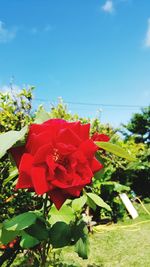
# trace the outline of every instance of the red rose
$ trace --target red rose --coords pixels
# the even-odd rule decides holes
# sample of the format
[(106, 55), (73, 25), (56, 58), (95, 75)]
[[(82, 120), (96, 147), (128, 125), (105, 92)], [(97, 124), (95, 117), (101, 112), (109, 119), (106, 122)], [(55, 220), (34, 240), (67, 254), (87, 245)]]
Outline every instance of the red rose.
[(93, 134), (92, 139), (94, 141), (104, 142), (108, 142), (110, 140), (109, 136), (108, 136), (104, 134), (100, 134), (96, 132), (96, 133)]
[(95, 158), (95, 153), (99, 148), (94, 144), (93, 140), (89, 138), (89, 132), (90, 124), (81, 125), (81, 122), (69, 122), (59, 119), (52, 119), (40, 124), (31, 124), (27, 138), (27, 142), (24, 148), (15, 148), (11, 151), (19, 168), (19, 178), (16, 187), (17, 189), (24, 188), (30, 188), (38, 194), (43, 194), (47, 192), (58, 209), (59, 209), (66, 199), (70, 196), (79, 196), (84, 186), (90, 183), (94, 174), (104, 166)]

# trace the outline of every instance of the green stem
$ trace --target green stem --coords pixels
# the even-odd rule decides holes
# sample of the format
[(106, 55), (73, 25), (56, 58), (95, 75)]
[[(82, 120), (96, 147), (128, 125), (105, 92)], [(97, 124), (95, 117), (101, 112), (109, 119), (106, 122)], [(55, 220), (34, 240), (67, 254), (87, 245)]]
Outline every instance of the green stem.
[(48, 194), (46, 194), (44, 201), (43, 215), (46, 220), (47, 212), (47, 206), (48, 198)]
[[(47, 256), (47, 252), (46, 247), (47, 243), (46, 239), (43, 243), (43, 245), (41, 253), (41, 267), (45, 267)], [(47, 209), (48, 195), (47, 193), (44, 200), (43, 215), (46, 220), (47, 215), (47, 211), (48, 213)]]

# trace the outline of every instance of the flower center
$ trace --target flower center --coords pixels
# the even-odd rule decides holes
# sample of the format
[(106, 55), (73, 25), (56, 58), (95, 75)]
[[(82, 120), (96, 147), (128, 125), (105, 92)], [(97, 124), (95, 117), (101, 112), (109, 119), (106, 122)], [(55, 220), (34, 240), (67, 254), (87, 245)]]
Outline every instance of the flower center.
[(69, 163), (69, 159), (64, 156), (59, 154), (58, 149), (54, 148), (53, 151), (53, 158), (54, 162), (55, 162), (65, 167), (66, 169), (68, 167)]
[(58, 161), (60, 158), (60, 156), (58, 152), (58, 149), (54, 148), (53, 151), (53, 159), (55, 162), (59, 162)]

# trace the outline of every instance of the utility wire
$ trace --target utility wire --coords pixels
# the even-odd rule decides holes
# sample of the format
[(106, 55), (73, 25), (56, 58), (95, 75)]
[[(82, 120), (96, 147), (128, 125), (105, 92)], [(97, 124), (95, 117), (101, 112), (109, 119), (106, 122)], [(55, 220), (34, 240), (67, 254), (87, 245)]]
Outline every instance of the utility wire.
[[(108, 107), (117, 107), (122, 108), (120, 107), (129, 108), (142, 108), (147, 106), (134, 105), (120, 104), (111, 104), (95, 103), (80, 102), (64, 101), (66, 104), (77, 105), (93, 106), (97, 106)], [(32, 100), (37, 101), (48, 102), (52, 102), (48, 100), (40, 98), (35, 98)]]

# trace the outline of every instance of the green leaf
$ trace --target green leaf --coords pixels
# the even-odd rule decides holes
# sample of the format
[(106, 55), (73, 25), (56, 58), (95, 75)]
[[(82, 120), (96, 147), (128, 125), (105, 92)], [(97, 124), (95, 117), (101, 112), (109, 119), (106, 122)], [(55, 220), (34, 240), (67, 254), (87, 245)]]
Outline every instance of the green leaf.
[(119, 146), (116, 145), (109, 142), (96, 142), (96, 145), (105, 150), (112, 153), (117, 156), (124, 158), (130, 161), (134, 161), (136, 159), (133, 157), (126, 151)]
[(40, 241), (34, 237), (30, 235), (23, 231), (22, 232), (22, 236), (20, 244), (21, 247), (27, 249), (27, 248), (31, 248), (35, 246), (40, 243)]
[(52, 227), (50, 230), (49, 239), (50, 237), (50, 242), (54, 248), (59, 248), (69, 245), (71, 241), (71, 229), (69, 225), (63, 222), (56, 222)]
[(111, 211), (111, 209), (109, 205), (103, 201), (104, 200), (97, 195), (93, 193), (86, 193), (86, 194), (90, 200), (92, 200), (97, 206), (102, 207), (110, 211)]
[(80, 238), (84, 238), (87, 234), (88, 236), (88, 230), (85, 222), (80, 220), (80, 221), (78, 220), (75, 224), (71, 225), (71, 232), (72, 242), (73, 240), (75, 244)]
[(115, 191), (118, 193), (120, 193), (124, 191), (127, 191), (125, 192), (130, 191), (130, 187), (117, 183), (115, 183), (114, 190)]
[(50, 117), (48, 113), (46, 112), (42, 106), (40, 106), (38, 112), (37, 110), (36, 116), (34, 122), (35, 123), (40, 124), (48, 120), (49, 118), (50, 120)]
[(85, 222), (81, 221), (80, 221), (78, 222), (77, 223), (77, 224), (72, 226), (72, 233), (71, 235), (75, 242), (75, 250), (78, 254), (78, 255), (84, 259), (86, 259), (88, 258), (89, 248), (88, 234), (88, 230), (86, 225)]
[(87, 196), (85, 195), (84, 195), (79, 198), (73, 200), (72, 203), (72, 207), (74, 211), (80, 211), (83, 207), (85, 204), (87, 200)]
[(7, 245), (7, 244), (15, 239), (19, 232), (17, 231), (8, 231), (4, 228), (2, 228), (0, 239), (0, 242), (1, 240), (2, 244)]
[(87, 201), (87, 205), (92, 209), (93, 209), (94, 212), (96, 209), (96, 205), (94, 201), (90, 198), (88, 196)]
[(8, 220), (3, 223), (3, 226), (6, 230), (11, 231), (17, 231), (22, 230), (26, 228), (35, 223), (37, 216), (36, 217), (35, 213), (31, 212), (25, 212), (27, 213), (23, 213), (17, 216), (12, 218), (13, 219)]
[(10, 173), (8, 177), (4, 180), (3, 185), (4, 186), (9, 182), (15, 177), (18, 175), (18, 169), (15, 167)]
[(26, 126), (19, 131), (9, 131), (5, 133), (0, 134), (0, 158), (2, 158), (4, 156), (8, 149), (9, 149), (15, 144), (19, 141), (24, 138), (25, 134), (27, 133), (28, 127)]
[(111, 181), (107, 181), (105, 182), (101, 182), (101, 186), (108, 187), (109, 187), (109, 191), (111, 188), (111, 192), (114, 191), (118, 193), (120, 193), (124, 191), (130, 191), (130, 187), (120, 184), (117, 182)]
[(46, 229), (46, 224), (42, 221), (38, 219), (37, 219), (35, 223), (27, 228), (26, 230), (25, 228), (25, 232), (30, 235), (34, 237), (40, 241), (42, 241), (48, 239), (49, 234), (47, 228)]
[(84, 259), (88, 259), (89, 249), (89, 244), (88, 237), (86, 238), (80, 238), (75, 245), (75, 251), (79, 256), (80, 257)]
[(66, 222), (64, 223), (69, 223), (75, 219), (75, 216), (72, 208), (66, 205), (63, 205), (60, 210), (57, 210), (55, 206), (52, 206), (51, 211), (50, 209), (49, 215), (51, 216), (49, 220), (50, 224), (54, 224), (59, 221)]

